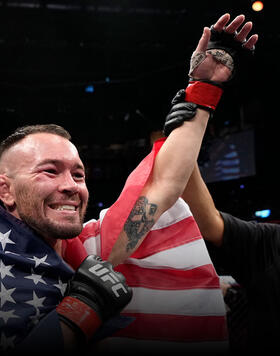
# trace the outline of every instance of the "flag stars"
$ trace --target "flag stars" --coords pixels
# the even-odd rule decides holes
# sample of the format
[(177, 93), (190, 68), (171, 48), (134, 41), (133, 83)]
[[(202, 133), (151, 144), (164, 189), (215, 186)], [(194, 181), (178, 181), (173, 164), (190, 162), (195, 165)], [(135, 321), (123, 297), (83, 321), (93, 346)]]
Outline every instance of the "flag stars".
[(9, 239), (9, 236), (11, 232), (11, 230), (7, 231), (9, 232), (4, 233), (0, 232), (0, 243), (2, 247), (3, 252), (4, 251), (6, 247), (7, 244), (15, 244), (15, 242), (13, 242), (13, 241)]
[(31, 275), (29, 276), (25, 276), (24, 278), (32, 280), (36, 286), (39, 283), (47, 284), (46, 283), (42, 278), (42, 275), (41, 275), (34, 273), (34, 271), (35, 270), (31, 269)]
[(35, 314), (29, 317), (30, 320), (33, 325), (36, 325), (45, 314), (43, 313), (41, 313), (39, 309), (35, 309)]
[(9, 276), (15, 278), (15, 277), (10, 271), (13, 266), (14, 265), (5, 265), (3, 261), (0, 261), (0, 273), (1, 279), (3, 279), (7, 276)]
[(34, 261), (35, 263), (35, 268), (39, 266), (41, 264), (49, 265), (49, 263), (45, 262), (48, 256), (49, 255), (46, 255), (41, 258), (34, 256), (31, 258), (27, 258)]
[(42, 318), (46, 315), (58, 304), (66, 289), (67, 285), (66, 280), (73, 275), (67, 264), (58, 257), (56, 253), (43, 245), (39, 239), (27, 230), (20, 230), (5, 224), (1, 226), (0, 239), (0, 355), (22, 341)]
[(60, 290), (61, 295), (64, 295), (67, 285), (67, 283), (63, 283), (61, 279), (59, 278), (58, 284), (54, 284), (54, 286)]
[(19, 316), (15, 315), (15, 310), (11, 310), (7, 311), (0, 310), (0, 319), (1, 319), (6, 323), (10, 320), (8, 319), (15, 318), (19, 318)]
[(0, 342), (1, 348), (4, 348), (2, 349), (6, 350), (10, 348), (12, 348), (16, 345), (14, 345), (14, 341), (16, 337), (17, 336), (6, 337), (6, 336), (3, 331), (1, 334)]
[(34, 290), (33, 292), (33, 298), (32, 300), (25, 302), (28, 304), (32, 305), (36, 310), (36, 311), (41, 307), (43, 307), (43, 303), (46, 298), (46, 297), (39, 298), (36, 294)]
[(3, 307), (3, 305), (7, 302), (9, 302), (16, 303), (12, 296), (11, 295), (15, 290), (17, 288), (6, 289), (2, 282), (1, 282), (0, 299), (0, 306)]

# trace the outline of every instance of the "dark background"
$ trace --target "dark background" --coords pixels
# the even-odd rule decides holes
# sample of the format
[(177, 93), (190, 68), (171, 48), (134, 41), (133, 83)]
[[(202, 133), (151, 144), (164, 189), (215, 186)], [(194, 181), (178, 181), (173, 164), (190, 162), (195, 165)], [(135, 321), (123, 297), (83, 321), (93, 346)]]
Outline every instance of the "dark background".
[[(119, 195), (126, 178), (150, 149), (150, 137), (153, 132), (161, 130), (172, 98), (178, 90), (186, 86), (189, 60), (205, 25), (210, 26), (225, 12), (231, 13), (232, 17), (241, 13), (254, 22), (254, 32), (259, 33), (259, 40), (253, 61), (248, 65), (240, 83), (233, 84), (224, 94), (214, 117), (209, 124), (201, 152), (200, 162), (207, 160), (207, 147), (213, 138), (223, 138), (234, 133), (253, 129), (256, 173), (250, 176), (223, 182), (209, 182), (209, 187), (219, 208), (246, 219), (254, 219), (254, 210), (272, 208), (271, 220), (280, 221), (279, 198), (279, 126), (278, 103), (272, 97), (278, 78), (277, 50), (280, 38), (277, 26), (277, 3), (264, 2), (264, 10), (259, 13), (252, 12), (250, 0), (192, 1), (171, 0), (143, 1), (42, 1), (20, 1), (0, 1), (0, 90), (1, 140), (18, 126), (35, 123), (57, 123), (69, 130), (88, 168), (88, 185), (91, 195), (88, 218), (97, 217), (99, 210), (112, 204)], [(264, 27), (264, 15), (266, 18), (267, 32)], [(84, 89), (91, 85), (89, 92)]]

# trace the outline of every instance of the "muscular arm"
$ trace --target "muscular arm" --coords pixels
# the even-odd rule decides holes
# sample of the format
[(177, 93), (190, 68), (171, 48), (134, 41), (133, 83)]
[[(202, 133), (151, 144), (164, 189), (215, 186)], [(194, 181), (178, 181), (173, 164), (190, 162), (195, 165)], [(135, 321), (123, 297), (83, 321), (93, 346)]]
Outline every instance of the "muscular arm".
[[(152, 173), (141, 194), (130, 214), (113, 248), (109, 257), (109, 261), (114, 265), (120, 263), (130, 256), (138, 247), (161, 214), (171, 207), (182, 194), (192, 172), (196, 162), (209, 117), (208, 112), (198, 108), (196, 114), (191, 121), (185, 121), (182, 126), (178, 127), (171, 132), (158, 154), (156, 158)], [(214, 82), (223, 82), (228, 80), (231, 74), (231, 70), (221, 62), (215, 60), (212, 56), (207, 54), (204, 61), (195, 64), (191, 71), (192, 77), (196, 79), (205, 79)], [(234, 33), (244, 21), (245, 17), (242, 15), (238, 16), (227, 26), (230, 16), (229, 14), (225, 14), (218, 20), (214, 26), (215, 30), (222, 32), (226, 25), (227, 33)], [(209, 28), (205, 27), (201, 38), (194, 53), (196, 55), (206, 52), (211, 33)], [(250, 31), (252, 27), (252, 23), (247, 22), (234, 38), (238, 41), (243, 42)], [(250, 48), (257, 42), (257, 35), (252, 35), (244, 46)], [(222, 235), (219, 231), (218, 237), (213, 239), (219, 244)], [(212, 209), (216, 214), (216, 219), (220, 223), (218, 211)]]
[[(209, 116), (208, 112), (199, 108), (194, 120), (186, 122), (180, 127), (172, 131), (163, 145), (156, 157), (152, 173), (129, 216), (120, 235), (111, 252), (109, 260), (113, 265), (117, 265), (130, 256), (138, 247), (154, 224), (163, 213), (173, 205), (183, 192), (192, 171), (199, 152), (202, 140), (207, 124)], [(184, 139), (188, 136), (188, 140)]]
[(219, 212), (216, 208), (214, 202), (210, 193), (206, 185), (201, 176), (197, 162), (191, 175), (187, 185), (181, 197), (187, 202), (198, 225), (202, 235), (205, 239), (211, 242), (217, 246), (221, 245), (223, 240), (224, 226), (224, 221), (221, 216)]

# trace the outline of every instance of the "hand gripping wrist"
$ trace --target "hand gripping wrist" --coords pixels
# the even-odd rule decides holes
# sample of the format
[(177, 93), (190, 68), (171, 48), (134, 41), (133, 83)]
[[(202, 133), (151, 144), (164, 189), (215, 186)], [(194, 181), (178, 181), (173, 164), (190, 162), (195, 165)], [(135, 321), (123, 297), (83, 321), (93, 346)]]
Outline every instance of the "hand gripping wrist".
[(188, 87), (177, 92), (171, 103), (172, 107), (166, 118), (163, 130), (164, 135), (167, 136), (176, 128), (182, 125), (184, 121), (188, 121), (192, 119), (196, 114), (197, 108), (201, 108), (210, 112), (210, 116), (216, 108), (221, 97), (223, 92), (223, 90), (219, 84), (209, 81), (198, 81), (190, 80)]
[(194, 80), (190, 80), (189, 84), (185, 91), (186, 95), (185, 96), (185, 101), (197, 104), (200, 107), (211, 112), (215, 110), (221, 98), (223, 91), (221, 85), (211, 81)]
[(124, 276), (120, 273), (114, 271), (112, 266), (108, 261), (103, 261), (98, 257), (94, 255), (89, 255), (82, 263), (74, 275), (72, 279), (68, 284), (67, 290), (64, 298), (57, 308), (57, 311), (62, 321), (66, 322), (75, 331), (79, 331), (89, 339), (103, 322), (116, 315), (129, 303), (132, 297), (132, 293), (131, 288), (126, 285)]

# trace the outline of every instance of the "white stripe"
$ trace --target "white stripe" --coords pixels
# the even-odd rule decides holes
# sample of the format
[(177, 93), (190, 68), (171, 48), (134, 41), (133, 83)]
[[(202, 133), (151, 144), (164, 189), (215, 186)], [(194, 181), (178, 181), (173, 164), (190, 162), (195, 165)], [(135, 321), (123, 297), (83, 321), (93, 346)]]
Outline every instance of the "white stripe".
[(155, 230), (164, 228), (169, 226), (175, 223), (191, 216), (192, 216), (192, 214), (189, 208), (189, 207), (183, 199), (179, 198), (173, 206), (162, 214), (159, 219), (152, 228), (152, 230)]
[[(100, 224), (101, 224), (106, 214), (109, 209), (109, 208), (105, 209), (104, 209), (100, 211), (99, 216)], [(84, 227), (88, 224), (93, 222), (97, 222), (97, 220), (95, 219), (90, 219), (90, 220), (84, 223), (83, 226)]]
[(83, 226), (84, 227), (88, 224), (94, 222), (92, 223), (96, 223), (98, 221), (95, 219), (90, 219), (90, 220), (84, 223)]
[[(192, 216), (189, 207), (181, 197), (171, 208), (164, 212), (156, 223), (151, 230), (158, 230), (167, 227), (176, 223), (188, 217)], [(100, 234), (95, 238), (90, 237), (84, 242), (84, 246), (86, 250), (89, 254), (96, 254), (100, 255), (101, 251), (100, 242)], [(100, 213), (99, 217), (100, 223), (100, 227), (106, 214), (109, 209), (103, 209)], [(84, 228), (89, 222), (97, 222), (93, 219), (84, 224)], [(147, 264), (150, 265), (150, 261), (148, 259)], [(203, 252), (201, 256), (204, 256)], [(210, 262), (205, 262), (208, 263)]]
[[(95, 254), (99, 256), (101, 255), (101, 241), (100, 234), (96, 235), (98, 236), (93, 236), (86, 239), (83, 244), (88, 254)], [(109, 209), (102, 209), (104, 210), (100, 211), (99, 217), (100, 223), (100, 227), (105, 215)], [(83, 224), (84, 228), (87, 224), (94, 222), (98, 222), (97, 221), (96, 219), (92, 219)]]
[(126, 312), (136, 313), (159, 314), (181, 315), (190, 316), (225, 316), (225, 306), (220, 288), (216, 289), (196, 289), (171, 291), (165, 290), (156, 290), (139, 287), (133, 288), (133, 297), (131, 301), (124, 310)]
[(100, 227), (106, 214), (109, 209), (110, 208), (106, 208), (106, 209), (101, 210), (99, 214), (100, 225)]
[(101, 252), (100, 245), (100, 235), (95, 236), (97, 237), (91, 237), (86, 240), (85, 239), (84, 246), (85, 248), (87, 253), (90, 254), (94, 254), (100, 256)]
[[(173, 206), (163, 213), (155, 224), (152, 228), (152, 230), (163, 229), (161, 228), (167, 227), (175, 223), (191, 216), (192, 216), (192, 214), (188, 205), (182, 198), (179, 198)], [(99, 216), (100, 224), (101, 225), (106, 214), (109, 209), (102, 209)]]
[(208, 264), (213, 264), (209, 256), (204, 240), (202, 238), (183, 245), (177, 246), (177, 247), (162, 251), (143, 259), (128, 258), (125, 263), (129, 264), (133, 264), (141, 267), (148, 268), (169, 268), (173, 269), (186, 270), (196, 268)]

